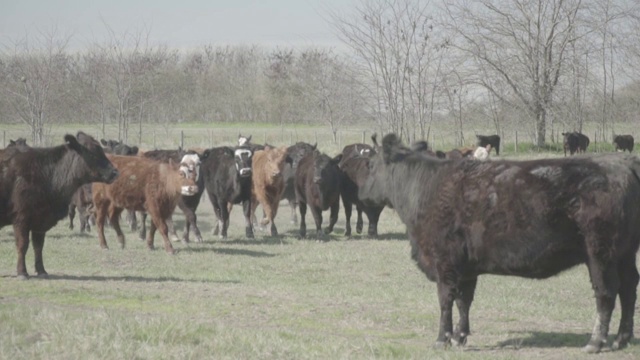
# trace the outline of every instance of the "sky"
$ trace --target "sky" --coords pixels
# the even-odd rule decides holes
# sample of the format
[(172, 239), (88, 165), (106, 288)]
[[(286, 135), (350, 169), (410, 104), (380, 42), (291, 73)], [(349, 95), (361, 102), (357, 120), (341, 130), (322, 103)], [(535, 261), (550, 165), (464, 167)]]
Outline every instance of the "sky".
[(313, 46), (326, 46), (338, 48), (342, 46), (328, 21), (327, 9), (343, 14), (348, 13), (350, 8), (355, 6), (357, 0), (159, 0), (0, 0), (0, 45), (6, 45), (34, 35), (39, 31), (49, 31), (54, 28), (58, 34), (71, 36), (69, 47), (80, 51), (94, 43), (101, 43), (110, 38), (108, 28), (119, 38), (126, 33), (148, 32), (153, 43), (167, 45), (173, 48), (187, 49), (209, 44), (216, 45), (239, 44), (290, 47)]

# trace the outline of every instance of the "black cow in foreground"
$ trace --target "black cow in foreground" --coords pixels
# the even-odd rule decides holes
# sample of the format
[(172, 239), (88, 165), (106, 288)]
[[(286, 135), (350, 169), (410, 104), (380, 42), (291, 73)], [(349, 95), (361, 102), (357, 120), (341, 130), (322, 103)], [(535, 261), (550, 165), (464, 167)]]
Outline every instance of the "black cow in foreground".
[[(332, 232), (338, 217), (339, 209), (341, 171), (338, 166), (338, 164), (342, 158), (342, 154), (332, 158), (315, 149), (312, 153), (306, 155), (300, 160), (295, 176), (295, 189), (300, 211), (300, 238), (306, 237), (306, 225), (305, 218), (308, 205), (314, 218), (317, 236), (321, 237)], [(330, 209), (330, 221), (324, 233), (322, 229), (322, 211)]]
[(626, 150), (630, 152), (630, 154), (633, 150), (634, 146), (634, 139), (632, 135), (615, 135), (613, 141), (615, 148), (616, 151), (620, 150), (624, 152)]
[(304, 156), (313, 152), (317, 148), (317, 144), (312, 145), (304, 142), (297, 142), (296, 144), (292, 145), (287, 148), (287, 153), (291, 161), (285, 163), (282, 173), (284, 179), (285, 187), (282, 195), (282, 199), (287, 199), (291, 212), (291, 224), (298, 224), (297, 215), (298, 202), (296, 196), (294, 179), (297, 168), (300, 161)]
[(100, 144), (89, 135), (79, 131), (76, 137), (69, 135), (64, 136), (65, 144), (50, 148), (33, 148), (22, 150), (6, 150), (0, 161), (0, 227), (12, 224), (16, 240), (16, 247), (18, 256), (17, 267), (17, 277), (27, 280), (28, 276), (25, 264), (25, 255), (29, 246), (29, 235), (33, 245), (35, 257), (35, 270), (38, 276), (46, 277), (42, 254), (46, 232), (67, 215), (68, 207), (71, 197), (81, 185), (93, 182), (101, 182), (112, 183), (119, 173), (106, 157)]
[(252, 175), (251, 164), (253, 152), (249, 147), (232, 148), (228, 147), (217, 147), (203, 151), (201, 158), (201, 175), (215, 214), (218, 221), (217, 229), (221, 238), (226, 238), (229, 224), (229, 204), (237, 204), (242, 203), (245, 220), (245, 233), (248, 238), (254, 238), (253, 228), (251, 222), (251, 179)]
[[(482, 274), (511, 275), (539, 279), (548, 278), (576, 265), (586, 263), (595, 295), (598, 317), (585, 351), (591, 353), (599, 352), (606, 343), (612, 313), (618, 295), (621, 303), (621, 318), (618, 333), (612, 345), (613, 350), (625, 347), (633, 336), (633, 321), (639, 275), (635, 264), (640, 235), (640, 159), (629, 155), (610, 154), (585, 158), (567, 158), (524, 161), (497, 161), (487, 162), (442, 160), (416, 153), (403, 145), (394, 133), (384, 137), (382, 146), (372, 160), (371, 175), (359, 192), (361, 199), (367, 203), (392, 205), (406, 226), (412, 247), (412, 257), (430, 280), (437, 282), (440, 311), (440, 327), (436, 345), (444, 346), (452, 342), (464, 344), (470, 331), (469, 314), (478, 276)], [(459, 314), (459, 322), (455, 331), (452, 324), (452, 306), (455, 301)]]
[(585, 153), (588, 146), (591, 140), (585, 135), (581, 133), (577, 132), (562, 132), (563, 138), (563, 142), (564, 156), (566, 156), (568, 149), (571, 156), (575, 153)]
[(501, 140), (499, 135), (476, 135), (477, 141), (477, 146), (486, 147), (491, 144), (491, 148), (495, 149), (497, 155), (499, 156), (500, 148), (500, 142)]
[[(182, 240), (185, 244), (190, 241), (190, 230), (193, 226), (193, 231), (196, 238), (196, 242), (204, 242), (197, 224), (197, 220), (196, 211), (204, 191), (204, 181), (200, 171), (200, 162), (199, 155), (194, 151), (186, 151), (182, 149), (173, 149), (171, 150), (153, 150), (142, 153), (142, 157), (166, 163), (170, 162), (188, 167), (187, 171), (196, 173), (196, 184), (199, 190), (192, 196), (183, 195), (182, 194), (176, 206), (182, 211), (185, 216), (185, 229)], [(142, 240), (146, 238), (146, 213), (142, 214), (142, 227), (139, 236)], [(174, 240), (178, 238), (173, 220), (169, 224), (171, 234)], [(189, 158), (190, 162), (185, 164), (185, 155), (191, 155)]]

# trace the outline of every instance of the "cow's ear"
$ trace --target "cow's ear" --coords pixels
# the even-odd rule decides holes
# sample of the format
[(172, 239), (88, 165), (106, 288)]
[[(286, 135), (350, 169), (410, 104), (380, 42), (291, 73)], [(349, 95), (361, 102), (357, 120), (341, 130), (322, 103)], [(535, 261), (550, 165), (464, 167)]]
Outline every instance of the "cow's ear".
[(211, 150), (209, 149), (205, 149), (201, 155), (200, 156), (201, 161), (209, 157), (210, 153)]
[(291, 156), (287, 155), (286, 155), (285, 159), (285, 163), (290, 163), (288, 164), (293, 165), (293, 158)]
[(74, 150), (78, 152), (80, 151), (82, 147), (78, 141), (73, 135), (67, 134), (64, 138), (66, 144), (69, 148)]
[(410, 151), (410, 150), (404, 147), (399, 137), (396, 134), (392, 133), (387, 135), (383, 138), (382, 149), (382, 153), (385, 163), (387, 163), (399, 161), (406, 157)]
[(107, 146), (108, 144), (106, 140), (105, 139), (101, 139), (100, 141), (103, 146)]
[(250, 135), (246, 138), (246, 142), (250, 142), (252, 137), (252, 135)]
[(12, 145), (16, 145), (16, 141), (12, 140), (11, 139), (9, 144)]
[(446, 157), (446, 153), (442, 152), (444, 151), (437, 150), (436, 153), (436, 157), (441, 159), (445, 159)]

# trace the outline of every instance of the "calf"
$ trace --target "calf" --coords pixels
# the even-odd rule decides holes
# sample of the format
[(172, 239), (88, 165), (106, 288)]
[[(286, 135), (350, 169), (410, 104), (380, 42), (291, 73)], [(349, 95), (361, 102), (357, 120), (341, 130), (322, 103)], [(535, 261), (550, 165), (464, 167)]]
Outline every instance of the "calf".
[[(196, 175), (196, 181), (198, 188), (197, 192), (190, 196), (181, 196), (177, 205), (185, 216), (185, 229), (182, 240), (187, 244), (190, 240), (190, 230), (193, 226), (193, 231), (196, 238), (196, 242), (203, 242), (200, 230), (197, 225), (197, 218), (196, 211), (204, 191), (204, 182), (200, 174), (200, 167), (201, 161), (199, 155), (193, 151), (184, 151), (179, 149), (177, 150), (154, 150), (146, 152), (142, 155), (143, 157), (156, 160), (165, 163), (172, 161), (180, 164), (184, 171), (194, 172)], [(144, 238), (146, 230), (146, 216), (143, 212), (143, 219), (140, 237)], [(179, 239), (172, 221), (169, 223), (171, 233), (175, 239)]]
[[(338, 165), (342, 157), (342, 153), (332, 159), (332, 158), (316, 150), (301, 159), (295, 174), (296, 194), (299, 203), (300, 215), (300, 235), (303, 239), (306, 235), (306, 225), (305, 218), (308, 205), (315, 220), (316, 228), (316, 234), (321, 237), (332, 232), (338, 217), (340, 192), (340, 183), (341, 175)], [(330, 209), (330, 223), (323, 234), (322, 227), (322, 211)]]
[(632, 135), (616, 135), (613, 140), (614, 146), (615, 144), (615, 149), (616, 151), (620, 150), (624, 152), (626, 150), (630, 152), (630, 154), (633, 150), (634, 144), (634, 139)]
[(500, 143), (501, 139), (499, 135), (476, 135), (477, 141), (477, 146), (482, 147), (486, 147), (487, 145), (491, 145), (491, 147), (495, 149), (497, 155), (499, 156), (500, 147)]
[(151, 215), (152, 222), (147, 237), (147, 247), (153, 250), (155, 230), (159, 230), (164, 240), (165, 251), (172, 254), (174, 250), (169, 240), (166, 221), (172, 214), (182, 194), (189, 196), (195, 194), (198, 190), (195, 180), (195, 173), (189, 173), (175, 165), (171, 161), (167, 164), (139, 157), (108, 155), (108, 157), (120, 171), (121, 175), (116, 181), (109, 185), (105, 184), (94, 183), (92, 188), (97, 227), (101, 248), (108, 249), (104, 234), (104, 226), (107, 215), (117, 235), (120, 246), (124, 248), (124, 236), (119, 225), (119, 218), (121, 213), (125, 208), (137, 211), (145, 211)]
[[(469, 314), (479, 274), (508, 275), (544, 279), (579, 264), (587, 265), (596, 300), (598, 318), (585, 351), (598, 352), (607, 341), (609, 324), (617, 296), (620, 300), (621, 316), (618, 334), (613, 344), (614, 350), (626, 346), (632, 338), (638, 276), (636, 260), (640, 237), (640, 160), (632, 156), (613, 154), (592, 157), (490, 162), (442, 160), (423, 155), (405, 147), (395, 134), (388, 134), (372, 159), (370, 176), (360, 189), (359, 196), (365, 203), (392, 205), (406, 226), (412, 247), (412, 256), (426, 276), (437, 284), (440, 307), (440, 327), (436, 345), (444, 346), (453, 341), (463, 345), (470, 331)], [(455, 331), (452, 322), (452, 308), (455, 301), (459, 314), (459, 322)]]
[(287, 150), (288, 157), (292, 160), (289, 162), (285, 162), (285, 165), (282, 171), (285, 185), (282, 198), (287, 200), (291, 211), (291, 224), (298, 224), (297, 215), (297, 209), (298, 205), (295, 192), (295, 187), (294, 182), (295, 174), (299, 161), (307, 154), (311, 153), (317, 148), (317, 144), (312, 145), (304, 142), (297, 142), (297, 143), (288, 147)]
[(68, 207), (69, 227), (70, 231), (74, 229), (74, 219), (77, 208), (80, 224), (80, 232), (90, 231), (90, 225), (89, 221), (91, 218), (93, 210), (92, 191), (92, 184), (85, 184), (76, 191), (72, 197)]
[(229, 204), (235, 204), (242, 203), (245, 222), (246, 237), (250, 238), (254, 237), (251, 221), (251, 177), (252, 171), (251, 167), (253, 151), (248, 147), (240, 147), (235, 149), (228, 147), (218, 147), (205, 150), (202, 156), (201, 175), (215, 214), (218, 221), (217, 227), (221, 238), (226, 239), (229, 222)]
[(283, 174), (283, 169), (286, 162), (292, 163), (291, 158), (287, 154), (287, 147), (282, 147), (276, 148), (266, 147), (265, 150), (256, 151), (253, 156), (252, 165), (252, 213), (254, 213), (258, 203), (260, 203), (264, 212), (264, 217), (260, 225), (265, 225), (271, 223), (270, 231), (272, 236), (278, 236), (277, 229), (274, 221), (285, 185)]
[(64, 137), (65, 145), (49, 148), (35, 148), (5, 151), (0, 160), (0, 227), (12, 224), (15, 237), (18, 257), (17, 266), (17, 276), (22, 279), (27, 279), (28, 275), (25, 264), (25, 255), (28, 249), (30, 235), (35, 255), (35, 269), (38, 276), (47, 276), (43, 263), (42, 253), (46, 232), (66, 216), (70, 199), (80, 186), (93, 182), (101, 182), (112, 183), (118, 176), (118, 172), (106, 157), (102, 148), (96, 140), (82, 132), (78, 132), (77, 136), (68, 135)]
[(563, 138), (563, 143), (564, 153), (565, 157), (568, 149), (571, 156), (575, 153), (585, 153), (590, 141), (588, 137), (582, 133), (576, 132), (562, 132)]

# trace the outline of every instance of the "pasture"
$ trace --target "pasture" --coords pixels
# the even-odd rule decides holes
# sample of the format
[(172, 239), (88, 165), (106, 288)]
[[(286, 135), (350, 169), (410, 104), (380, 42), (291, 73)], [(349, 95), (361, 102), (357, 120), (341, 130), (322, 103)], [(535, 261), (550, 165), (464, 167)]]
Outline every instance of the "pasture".
[[(20, 281), (15, 278), (16, 253), (11, 226), (0, 228), (0, 359), (327, 359), (409, 358), (414, 359), (582, 359), (588, 356), (580, 350), (588, 340), (597, 313), (586, 266), (582, 265), (547, 280), (537, 281), (514, 277), (480, 276), (471, 313), (471, 331), (466, 348), (432, 349), (438, 333), (439, 309), (435, 284), (428, 281), (410, 257), (410, 247), (404, 227), (393, 210), (385, 209), (380, 218), (378, 240), (357, 234), (350, 239), (344, 238), (345, 221), (342, 206), (335, 231), (326, 242), (314, 238), (298, 239), (298, 226), (289, 223), (289, 207), (282, 201), (276, 221), (281, 236), (269, 237), (267, 232), (256, 230), (256, 239), (245, 239), (241, 206), (234, 206), (227, 241), (210, 234), (215, 224), (211, 203), (205, 194), (198, 210), (198, 221), (205, 243), (174, 244), (177, 255), (168, 255), (158, 246), (151, 252), (137, 236), (125, 228), (126, 249), (119, 249), (113, 229), (105, 230), (111, 250), (100, 250), (95, 229), (84, 235), (69, 229), (66, 218), (47, 234), (43, 257), (50, 278)], [(197, 128), (185, 128), (189, 146), (204, 147), (235, 142), (239, 127), (232, 127), (216, 134)], [(254, 141), (288, 145), (289, 140), (314, 142), (315, 129), (298, 129), (298, 138), (279, 129), (258, 129), (253, 133)], [(592, 357), (600, 359), (640, 359), (640, 341), (634, 340), (629, 348), (615, 352), (606, 351)], [(163, 148), (173, 148), (181, 130), (172, 129), (169, 135), (155, 138)], [(321, 136), (318, 147), (332, 155), (341, 147)], [(59, 144), (65, 132), (75, 133), (78, 127), (57, 129), (53, 135)], [(617, 307), (612, 322), (609, 341), (616, 334), (620, 313)], [(357, 131), (341, 140), (341, 145), (362, 140)], [(34, 276), (32, 247), (27, 254), (27, 270)], [(184, 217), (178, 212), (174, 217), (179, 231), (184, 227)], [(314, 234), (313, 218), (307, 213), (308, 234)], [(154, 141), (147, 133), (146, 148)], [(10, 132), (10, 139), (26, 135)], [(634, 337), (640, 337), (637, 325)]]
[[(513, 358), (584, 359), (581, 349), (588, 339), (595, 316), (595, 306), (585, 266), (580, 266), (544, 282), (492, 275), (480, 277), (471, 318), (472, 333), (465, 348), (433, 350), (439, 315), (435, 284), (428, 282), (410, 258), (410, 247), (398, 217), (386, 208), (379, 222), (380, 240), (361, 236), (345, 239), (342, 208), (336, 230), (328, 242), (297, 238), (297, 227), (288, 222), (288, 208), (284, 201), (276, 220), (282, 235), (275, 239), (258, 230), (255, 240), (245, 240), (240, 206), (233, 207), (229, 238), (222, 241), (210, 234), (214, 223), (210, 201), (204, 197), (198, 212), (205, 243), (174, 244), (178, 254), (170, 256), (161, 249), (150, 251), (128, 230), (125, 250), (118, 249), (113, 229), (106, 230), (111, 250), (101, 250), (94, 230), (85, 236), (69, 230), (66, 219), (48, 233), (43, 257), (51, 278), (20, 281), (15, 278), (15, 248), (11, 226), (0, 231), (0, 359), (151, 359), (258, 358), (291, 359), (320, 358), (509, 359)], [(601, 359), (635, 359), (640, 357), (637, 339), (627, 349), (595, 355)], [(28, 270), (33, 273), (33, 249), (27, 255)], [(611, 333), (615, 333), (620, 312), (615, 312)], [(175, 219), (180, 230), (184, 222), (180, 214)]]

